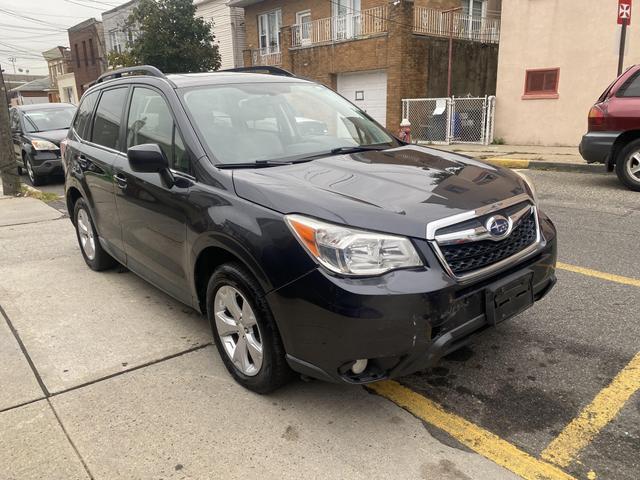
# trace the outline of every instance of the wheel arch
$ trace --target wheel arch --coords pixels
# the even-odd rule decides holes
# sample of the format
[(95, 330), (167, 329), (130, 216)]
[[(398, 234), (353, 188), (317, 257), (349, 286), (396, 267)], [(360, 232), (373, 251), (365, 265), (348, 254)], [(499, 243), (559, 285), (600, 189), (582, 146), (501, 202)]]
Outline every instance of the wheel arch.
[(74, 216), (73, 214), (76, 202), (81, 198), (84, 198), (81, 192), (76, 186), (72, 186), (67, 189), (65, 197), (66, 203), (67, 211), (71, 220), (74, 225)]
[(259, 283), (266, 294), (271, 288), (271, 284), (267, 277), (258, 264), (248, 252), (240, 246), (227, 243), (215, 242), (210, 242), (201, 246), (195, 258), (192, 269), (193, 291), (195, 296), (194, 303), (199, 309), (202, 314), (206, 313), (206, 293), (209, 280), (216, 268), (225, 263), (235, 262), (241, 265), (249, 271)]
[(630, 130), (624, 132), (617, 137), (613, 145), (611, 154), (607, 162), (607, 168), (611, 171), (616, 163), (619, 153), (625, 148), (627, 144), (635, 140), (640, 139), (640, 130)]

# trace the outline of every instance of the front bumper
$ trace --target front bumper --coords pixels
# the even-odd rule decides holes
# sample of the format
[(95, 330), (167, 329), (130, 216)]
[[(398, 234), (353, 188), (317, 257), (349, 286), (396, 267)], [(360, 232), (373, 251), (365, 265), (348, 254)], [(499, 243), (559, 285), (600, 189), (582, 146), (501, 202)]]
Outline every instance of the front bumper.
[(620, 136), (621, 132), (590, 132), (584, 135), (579, 146), (579, 151), (584, 160), (588, 163), (606, 163), (612, 151), (616, 139)]
[(35, 174), (40, 175), (52, 175), (63, 174), (62, 163), (59, 150), (58, 152), (51, 151), (34, 151), (31, 156), (32, 166)]
[[(269, 293), (267, 298), (281, 333), (290, 366), (300, 373), (325, 380), (352, 383), (364, 383), (408, 374), (432, 366), (443, 356), (461, 347), (476, 333), (491, 325), (486, 312), (485, 292), (498, 281), (510, 275), (531, 273), (534, 299), (540, 300), (555, 285), (556, 235), (552, 222), (540, 213), (542, 231), (545, 241), (544, 247), (533, 256), (497, 274), (471, 284), (461, 285), (444, 273), (428, 244), (418, 245), (431, 268), (419, 270), (399, 270), (376, 278), (358, 279), (333, 276), (318, 268), (283, 287)], [(349, 369), (353, 361), (359, 359), (369, 359), (368, 368), (360, 375), (354, 375)]]

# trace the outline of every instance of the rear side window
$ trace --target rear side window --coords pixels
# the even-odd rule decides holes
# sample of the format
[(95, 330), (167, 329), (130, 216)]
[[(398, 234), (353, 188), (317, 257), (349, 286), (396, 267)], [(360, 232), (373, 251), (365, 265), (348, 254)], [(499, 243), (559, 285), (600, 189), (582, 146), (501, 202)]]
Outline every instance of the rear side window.
[(92, 142), (116, 150), (122, 150), (119, 140), (120, 128), (123, 109), (128, 91), (127, 87), (104, 91), (99, 101), (95, 116), (92, 133)]
[(90, 130), (89, 128), (91, 116), (98, 96), (98, 92), (93, 92), (85, 96), (82, 100), (73, 124), (73, 129), (80, 138), (85, 139), (89, 139)]
[(20, 131), (21, 129), (20, 127), (19, 114), (17, 110), (12, 110), (11, 113), (11, 119), (10, 117), (11, 123), (11, 131)]
[(190, 163), (180, 134), (174, 123), (170, 109), (164, 97), (154, 90), (137, 86), (133, 92), (127, 125), (127, 148), (137, 145), (149, 143), (158, 144), (165, 154), (171, 168), (187, 173), (191, 172)]
[(640, 71), (627, 80), (621, 87), (617, 95), (617, 96), (622, 97), (640, 97)]

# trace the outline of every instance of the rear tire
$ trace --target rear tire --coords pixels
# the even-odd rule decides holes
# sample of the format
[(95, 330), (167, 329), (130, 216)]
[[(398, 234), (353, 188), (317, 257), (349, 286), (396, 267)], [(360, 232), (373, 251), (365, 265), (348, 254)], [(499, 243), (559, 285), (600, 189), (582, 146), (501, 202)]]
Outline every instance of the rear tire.
[(215, 343), (225, 366), (233, 378), (242, 386), (257, 393), (266, 394), (286, 384), (293, 376), (285, 358), (285, 351), (275, 322), (260, 285), (244, 267), (236, 263), (228, 263), (217, 268), (209, 280), (206, 297), (207, 313), (211, 326)]
[(87, 265), (94, 271), (102, 271), (114, 267), (118, 262), (104, 250), (101, 245), (88, 207), (84, 199), (81, 198), (76, 201), (74, 208), (73, 217), (78, 241), (82, 255)]
[(616, 173), (620, 181), (628, 188), (635, 191), (640, 191), (640, 139), (631, 142), (622, 149), (617, 156), (615, 168)]

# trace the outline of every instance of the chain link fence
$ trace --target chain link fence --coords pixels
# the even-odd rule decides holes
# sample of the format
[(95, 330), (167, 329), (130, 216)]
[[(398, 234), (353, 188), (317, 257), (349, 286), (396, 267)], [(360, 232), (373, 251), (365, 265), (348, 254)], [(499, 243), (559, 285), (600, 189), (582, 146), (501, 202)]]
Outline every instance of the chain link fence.
[(413, 141), (439, 144), (464, 143), (488, 145), (493, 141), (494, 127), (495, 97), (490, 95), (483, 97), (455, 97), (412, 99), (402, 99), (403, 117), (409, 120), (411, 124), (411, 133)]

